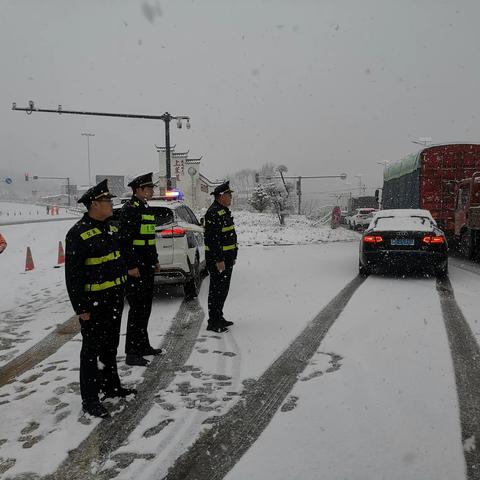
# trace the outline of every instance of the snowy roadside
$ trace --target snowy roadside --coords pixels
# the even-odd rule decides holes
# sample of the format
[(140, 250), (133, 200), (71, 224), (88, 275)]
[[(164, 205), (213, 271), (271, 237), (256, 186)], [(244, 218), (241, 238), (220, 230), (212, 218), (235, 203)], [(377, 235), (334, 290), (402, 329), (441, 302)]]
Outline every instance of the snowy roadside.
[(259, 245), (306, 244), (327, 242), (348, 241), (358, 241), (359, 234), (342, 227), (335, 229), (322, 225), (318, 221), (310, 220), (302, 215), (291, 215), (286, 217), (285, 225), (281, 226), (276, 215), (269, 213), (254, 213), (246, 211), (235, 211), (233, 214), (240, 245)]
[[(6, 225), (22, 221), (29, 221), (48, 220), (79, 217), (77, 216), (81, 215), (68, 207), (58, 207), (58, 212), (53, 215), (50, 213), (47, 214), (47, 207), (44, 205), (37, 205), (18, 203), (0, 201), (0, 225)], [(49, 208), (49, 212), (51, 212), (50, 207)]]

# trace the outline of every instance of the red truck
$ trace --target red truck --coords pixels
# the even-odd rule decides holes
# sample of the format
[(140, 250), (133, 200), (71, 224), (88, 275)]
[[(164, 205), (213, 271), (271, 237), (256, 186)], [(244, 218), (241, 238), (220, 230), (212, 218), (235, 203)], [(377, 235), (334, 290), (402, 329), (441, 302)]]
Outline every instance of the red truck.
[(413, 208), (428, 209), (440, 227), (445, 233), (449, 242), (455, 243), (460, 237), (455, 228), (455, 215), (456, 207), (454, 186), (464, 179), (472, 177), (474, 173), (480, 171), (480, 144), (456, 143), (429, 146), (385, 167), (382, 197), (382, 209)]
[(455, 221), (455, 236), (458, 240), (459, 244), (459, 249), (464, 256), (468, 258), (476, 257), (480, 252), (480, 171), (477, 171), (469, 178), (462, 180), (455, 185), (455, 189), (456, 207), (454, 215)]

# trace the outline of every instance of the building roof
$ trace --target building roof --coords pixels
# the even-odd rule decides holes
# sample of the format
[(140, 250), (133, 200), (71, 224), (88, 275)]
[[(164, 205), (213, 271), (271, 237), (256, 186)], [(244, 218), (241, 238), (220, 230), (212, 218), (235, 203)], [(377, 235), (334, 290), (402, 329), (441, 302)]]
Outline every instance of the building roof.
[[(166, 151), (166, 147), (164, 146), (159, 146), (155, 144), (153, 145), (156, 147), (157, 151)], [(173, 151), (175, 149), (176, 145), (174, 145), (170, 147), (170, 150)]]

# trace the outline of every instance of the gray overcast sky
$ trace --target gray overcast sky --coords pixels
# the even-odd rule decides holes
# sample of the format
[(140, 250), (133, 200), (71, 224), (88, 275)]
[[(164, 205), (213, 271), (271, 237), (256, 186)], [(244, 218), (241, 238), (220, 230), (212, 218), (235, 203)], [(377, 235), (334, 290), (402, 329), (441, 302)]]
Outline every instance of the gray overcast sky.
[[(397, 159), (417, 148), (410, 141), (418, 136), (430, 136), (436, 141), (479, 141), (479, 88), (480, 2), (476, 0), (293, 0), (189, 0), (162, 1), (108, 0), (0, 0), (0, 46), (2, 65), (0, 97), (1, 149), (0, 165), (3, 170), (44, 175), (71, 176), (74, 182), (88, 182), (86, 140), (80, 132), (92, 132), (91, 153), (93, 174), (136, 174), (157, 168), (158, 160), (153, 143), (164, 145), (164, 122), (39, 114), (10, 111), (12, 101), (23, 107), (32, 99), (38, 108), (56, 108), (59, 103), (66, 109), (149, 114), (189, 114), (193, 128), (179, 130), (172, 124), (172, 142), (180, 151), (189, 149), (191, 157), (204, 156), (202, 172), (214, 180), (244, 168), (255, 168), (268, 161), (287, 165), (292, 175), (362, 173), (369, 188), (381, 185), (381, 166), (375, 162)], [(312, 190), (343, 188), (340, 180), (317, 182)]]

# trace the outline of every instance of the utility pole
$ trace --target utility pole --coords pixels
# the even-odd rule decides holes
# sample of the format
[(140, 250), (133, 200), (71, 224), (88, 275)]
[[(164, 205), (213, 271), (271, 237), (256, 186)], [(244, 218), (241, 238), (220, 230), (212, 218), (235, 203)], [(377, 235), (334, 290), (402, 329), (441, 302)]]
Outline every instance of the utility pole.
[(58, 105), (58, 110), (50, 109), (41, 109), (35, 108), (34, 102), (30, 100), (28, 103), (29, 106), (25, 108), (18, 108), (15, 102), (12, 105), (12, 110), (25, 111), (29, 116), (34, 112), (83, 115), (94, 116), (102, 116), (122, 118), (134, 118), (154, 120), (162, 120), (165, 124), (166, 156), (166, 173), (167, 189), (169, 189), (171, 185), (170, 151), (170, 120), (177, 120), (177, 128), (182, 128), (182, 120), (186, 120), (186, 128), (190, 130), (190, 117), (185, 115), (173, 116), (170, 113), (166, 112), (162, 115), (151, 115), (131, 114), (83, 111), (63, 110), (62, 105)]
[(298, 214), (301, 214), (302, 189), (302, 179), (307, 179), (330, 178), (339, 178), (343, 180), (347, 178), (347, 173), (343, 173), (338, 175), (331, 175), (309, 176), (286, 176), (283, 178), (292, 179), (297, 179), (297, 184), (298, 206)]
[(297, 180), (297, 185), (298, 203), (298, 213), (300, 216), (301, 212), (301, 199), (302, 195), (301, 188), (301, 182), (302, 178), (300, 175)]
[(90, 188), (92, 186), (91, 173), (90, 153), (90, 149), (89, 144), (90, 137), (94, 137), (96, 135), (92, 133), (81, 133), (82, 136), (86, 136), (87, 140), (87, 148), (88, 168), (88, 184)]

